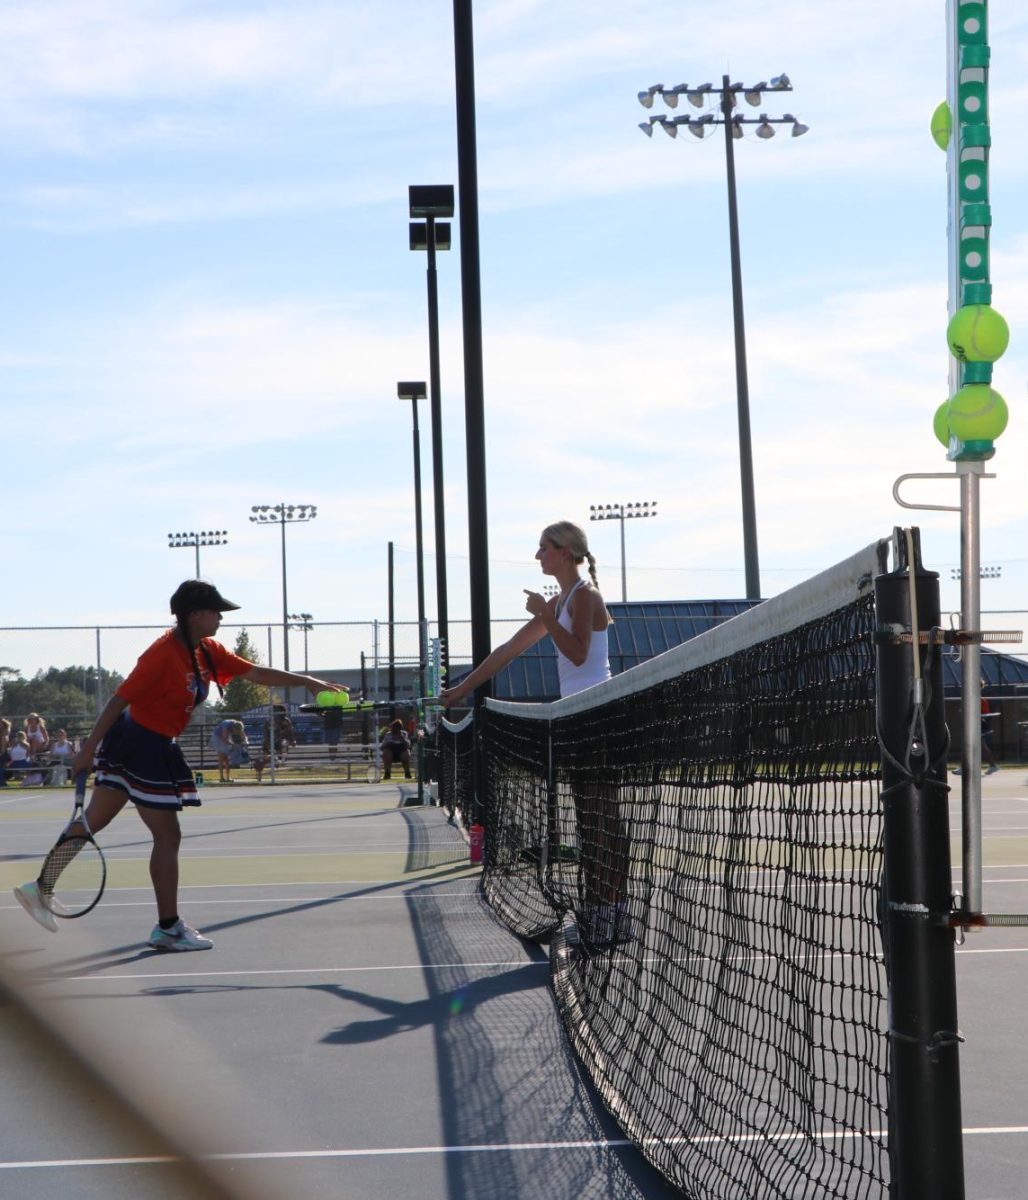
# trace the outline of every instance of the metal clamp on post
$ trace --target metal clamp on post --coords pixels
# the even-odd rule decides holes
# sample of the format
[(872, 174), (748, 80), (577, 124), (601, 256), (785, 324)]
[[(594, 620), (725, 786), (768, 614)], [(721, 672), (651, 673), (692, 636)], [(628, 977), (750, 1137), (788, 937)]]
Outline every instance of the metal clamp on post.
[(899, 476), (894, 483), (892, 491), (895, 501), (902, 507), (913, 510), (963, 512), (964, 505), (948, 505), (912, 503), (903, 499), (900, 494), (900, 487), (906, 481), (916, 479), (928, 479), (959, 480), (962, 475), (972, 474), (978, 479), (995, 479), (996, 475), (985, 473), (983, 462), (956, 462), (956, 472), (928, 473), (909, 473)]

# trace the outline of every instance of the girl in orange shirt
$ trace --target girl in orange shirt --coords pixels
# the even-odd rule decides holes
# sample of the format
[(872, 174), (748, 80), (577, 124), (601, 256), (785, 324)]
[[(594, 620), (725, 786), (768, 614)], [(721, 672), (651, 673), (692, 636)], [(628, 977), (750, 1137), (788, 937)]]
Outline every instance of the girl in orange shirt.
[[(205, 700), (212, 681), (219, 687), (238, 676), (265, 686), (303, 686), (312, 692), (344, 690), (337, 685), (308, 676), (256, 665), (234, 654), (212, 638), (219, 628), (222, 613), (240, 607), (224, 598), (212, 584), (190, 579), (178, 588), (169, 602), (177, 624), (147, 649), (98, 718), (94, 728), (71, 763), (72, 772), (88, 771), (97, 759), (94, 789), (85, 816), (92, 834), (98, 833), (131, 801), (153, 837), (150, 872), (156, 898), (158, 921), (147, 941), (156, 950), (188, 951), (212, 948), (212, 942), (180, 919), (178, 911), (178, 859), (181, 836), (178, 813), (183, 807), (200, 805), (192, 773), (175, 739), (184, 730), (195, 707)], [(40, 896), (38, 880), (15, 888), (15, 895), (27, 912), (49, 931), (57, 932), (57, 921)]]

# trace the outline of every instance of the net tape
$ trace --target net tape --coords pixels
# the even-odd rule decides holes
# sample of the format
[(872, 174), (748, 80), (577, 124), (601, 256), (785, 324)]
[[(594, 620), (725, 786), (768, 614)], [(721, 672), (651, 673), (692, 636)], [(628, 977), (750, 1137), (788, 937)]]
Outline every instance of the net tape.
[(878, 542), (831, 572), (593, 690), (547, 706), (490, 702), (480, 723), (485, 764), (486, 898), (500, 917), (522, 937), (550, 937), (554, 989), (568, 1034), (608, 1107), (650, 1160), (688, 1195), (704, 1200), (750, 1197), (884, 1197), (888, 1194), (886, 989), (879, 924), (881, 849), (872, 577), (884, 562)]

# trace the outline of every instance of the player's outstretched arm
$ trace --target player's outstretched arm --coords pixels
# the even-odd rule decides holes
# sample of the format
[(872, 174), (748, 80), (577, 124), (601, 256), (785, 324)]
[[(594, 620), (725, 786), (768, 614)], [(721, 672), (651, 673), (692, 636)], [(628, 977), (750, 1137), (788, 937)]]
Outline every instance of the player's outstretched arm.
[(302, 687), (315, 694), (320, 691), (341, 692), (349, 692), (345, 686), (306, 675), (263, 666), (255, 666), (243, 676), (246, 680), (265, 686)]

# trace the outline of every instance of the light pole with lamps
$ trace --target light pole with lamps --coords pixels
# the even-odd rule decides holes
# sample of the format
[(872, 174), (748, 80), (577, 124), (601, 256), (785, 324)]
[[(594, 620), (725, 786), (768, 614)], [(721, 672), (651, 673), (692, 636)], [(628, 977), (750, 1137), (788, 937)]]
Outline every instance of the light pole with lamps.
[(200, 579), (200, 560), (199, 551), (200, 547), (217, 546), (227, 544), (227, 531), (221, 531), (181, 532), (168, 534), (168, 549), (191, 548), (195, 550), (195, 578)]
[(294, 623), (291, 627), (303, 631), (304, 639), (304, 674), (308, 673), (309, 669), (308, 660), (308, 634), (313, 627), (313, 618), (311, 613), (299, 613), (297, 614), (289, 614), (289, 620)]
[[(425, 615), (423, 537), (422, 516), (420, 455), (420, 440), (418, 416), (418, 400), (426, 398), (426, 386), (424, 381), (397, 383), (398, 399), (410, 401), (412, 406), (415, 506), (419, 663), (418, 670), (418, 699), (417, 706), (419, 713), (426, 693), (427, 646)], [(424, 803), (424, 780), (423, 741), (419, 736), (417, 749), (418, 759), (418, 802)]]
[(409, 249), (427, 251), (427, 283), (429, 350), (429, 389), (432, 441), (434, 520), (438, 636), (441, 643), (441, 678), (445, 681), (448, 676), (448, 613), (441, 398), (438, 300), (436, 250), (450, 250), (451, 230), (448, 221), (437, 222), (437, 218), (454, 216), (454, 189), (452, 185), (411, 185), (409, 189), (409, 210), (412, 220), (409, 226)]
[(426, 398), (426, 385), (424, 381), (410, 382), (397, 382), (398, 399), (411, 401), (413, 427), (416, 555), (419, 644), (419, 696), (424, 698), (427, 655), (425, 635), (425, 607), (423, 539), (420, 460), (420, 437), (418, 417), (418, 400)]
[(618, 520), (620, 524), (621, 574), (622, 588), (622, 603), (627, 600), (626, 556), (625, 545), (625, 521), (631, 519), (657, 517), (657, 501), (652, 502), (632, 502), (625, 504), (611, 504), (590, 506), (590, 521)]
[[(287, 588), (286, 525), (292, 523), (305, 523), (317, 518), (317, 506), (307, 504), (295, 505), (282, 503), (274, 505), (265, 505), (251, 506), (250, 522), (263, 525), (279, 524), (281, 531), (283, 656), (284, 670), (289, 671), (289, 644), (288, 640), (289, 622)], [(289, 704), (289, 689), (286, 689), (286, 703)]]
[(655, 95), (661, 95), (669, 108), (675, 109), (682, 94), (697, 109), (716, 98), (721, 117), (708, 112), (701, 116), (651, 117), (639, 127), (651, 138), (654, 125), (659, 125), (674, 139), (682, 126), (702, 140), (708, 127), (724, 125), (725, 134), (736, 370), (746, 589), (747, 599), (760, 599), (760, 586), (745, 338), (734, 155), (734, 140), (743, 136), (745, 125), (756, 125), (756, 135), (764, 141), (775, 136), (775, 125), (791, 124), (793, 138), (806, 133), (810, 128), (788, 113), (778, 118), (769, 118), (765, 112), (754, 118), (732, 113), (740, 92), (750, 106), (760, 106), (764, 92), (780, 93), (793, 91), (788, 77), (784, 74), (753, 85), (730, 82), (729, 75), (724, 75), (721, 87), (708, 83), (693, 87), (683, 83), (669, 89), (658, 83), (637, 95), (645, 108), (652, 108)]

